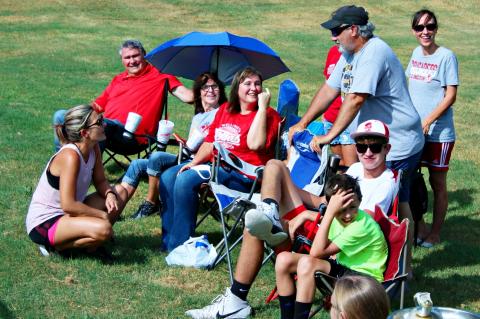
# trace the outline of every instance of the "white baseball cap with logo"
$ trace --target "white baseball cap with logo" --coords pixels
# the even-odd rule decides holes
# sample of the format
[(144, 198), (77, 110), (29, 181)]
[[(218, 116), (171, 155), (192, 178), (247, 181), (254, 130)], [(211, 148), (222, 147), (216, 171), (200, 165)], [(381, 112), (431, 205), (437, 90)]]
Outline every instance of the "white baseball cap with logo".
[(350, 135), (354, 139), (355, 139), (359, 137), (368, 136), (376, 136), (385, 138), (388, 142), (389, 138), (389, 130), (386, 124), (385, 125), (382, 121), (376, 120), (367, 120), (359, 125), (356, 131)]

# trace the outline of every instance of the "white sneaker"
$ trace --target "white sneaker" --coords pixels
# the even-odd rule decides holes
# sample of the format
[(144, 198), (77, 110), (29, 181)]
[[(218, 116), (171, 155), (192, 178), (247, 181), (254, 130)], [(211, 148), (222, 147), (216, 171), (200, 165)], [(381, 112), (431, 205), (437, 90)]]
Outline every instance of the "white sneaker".
[(46, 257), (50, 256), (50, 253), (49, 252), (44, 245), (38, 245), (39, 250), (42, 255)]
[(247, 302), (234, 295), (229, 288), (227, 288), (225, 294), (217, 296), (218, 297), (214, 298), (211, 304), (203, 308), (199, 309), (194, 309), (186, 311), (184, 314), (194, 319), (217, 319), (215, 318), (241, 319), (248, 318), (251, 313), (251, 308)]
[(267, 204), (263, 202), (258, 204), (256, 209), (249, 210), (245, 215), (245, 226), (251, 235), (265, 241), (272, 247), (278, 246), (280, 244), (288, 238), (288, 234), (284, 231), (281, 223), (280, 222), (279, 214), (274, 204)]

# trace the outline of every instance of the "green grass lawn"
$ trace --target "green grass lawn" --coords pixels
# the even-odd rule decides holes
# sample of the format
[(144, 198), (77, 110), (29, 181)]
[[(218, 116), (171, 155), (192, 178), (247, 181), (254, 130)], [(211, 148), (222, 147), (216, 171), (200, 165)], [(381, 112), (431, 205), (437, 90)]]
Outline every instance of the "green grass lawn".
[[(318, 26), (329, 17), (332, 10), (347, 2), (311, 1), (195, 1), (160, 1), (26, 0), (22, 1), (2, 0), (0, 4), (0, 301), (0, 318), (178, 318), (187, 309), (204, 306), (228, 285), (228, 272), (225, 264), (210, 272), (190, 269), (169, 268), (158, 249), (160, 245), (160, 223), (159, 216), (136, 222), (125, 220), (115, 225), (116, 243), (110, 247), (118, 262), (108, 266), (91, 259), (42, 258), (25, 232), (24, 221), (31, 196), (46, 162), (52, 154), (51, 116), (54, 110), (92, 101), (122, 68), (116, 51), (120, 43), (127, 38), (140, 38), (148, 50), (169, 39), (191, 31), (228, 31), (261, 39), (277, 51), (292, 71), (263, 83), (273, 92), (275, 106), (279, 83), (286, 78), (292, 78), (301, 88), (301, 113), (305, 111), (316, 90), (323, 82), (322, 70), (327, 49), (332, 45), (328, 32)], [(409, 29), (411, 14), (425, 5), (437, 13), (440, 25), (437, 42), (455, 51), (459, 59), (461, 84), (455, 108), (455, 121), (458, 137), (453, 154), (448, 182), (450, 205), (441, 244), (430, 250), (415, 249), (413, 262), (415, 279), (408, 285), (407, 307), (413, 306), (412, 295), (419, 291), (430, 291), (435, 304), (480, 312), (480, 189), (479, 112), (478, 81), (480, 54), (478, 32), (480, 28), (478, 1), (372, 1), (363, 2), (377, 28), (375, 33), (387, 41), (405, 65), (416, 42)], [(263, 301), (275, 283), (272, 264), (262, 269), (249, 297), (258, 318), (279, 317), (278, 304), (265, 305)], [(185, 136), (193, 110), (171, 98), (169, 109), (177, 131)], [(128, 216), (132, 214), (147, 191), (144, 184), (124, 212)], [(220, 227), (212, 221), (200, 230), (215, 238), (220, 237)], [(117, 172), (110, 165), (107, 170), (112, 179)]]

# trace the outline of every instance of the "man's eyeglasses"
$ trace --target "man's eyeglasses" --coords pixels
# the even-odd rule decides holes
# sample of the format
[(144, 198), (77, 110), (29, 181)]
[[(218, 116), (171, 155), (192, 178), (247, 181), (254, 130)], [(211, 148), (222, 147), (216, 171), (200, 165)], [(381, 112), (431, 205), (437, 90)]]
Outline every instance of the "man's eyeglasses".
[(99, 117), (95, 122), (91, 124), (86, 126), (85, 128), (87, 129), (92, 127), (95, 126), (103, 126), (104, 124), (104, 119), (103, 117)]
[(367, 144), (357, 143), (355, 144), (357, 152), (362, 154), (366, 152), (368, 148), (371, 152), (376, 154), (381, 152), (383, 147), (386, 144), (377, 143)]
[(337, 37), (345, 30), (351, 27), (351, 25), (343, 25), (345, 26), (340, 26), (332, 29), (330, 30), (331, 32), (332, 37)]
[(414, 31), (417, 32), (422, 32), (425, 28), (429, 31), (433, 31), (437, 29), (437, 24), (433, 23), (430, 24), (424, 25), (422, 25), (420, 24), (413, 27)]
[(204, 91), (209, 91), (210, 89), (214, 90), (214, 91), (219, 89), (219, 86), (216, 84), (210, 85), (206, 85), (206, 84), (202, 86), (201, 85), (201, 89)]

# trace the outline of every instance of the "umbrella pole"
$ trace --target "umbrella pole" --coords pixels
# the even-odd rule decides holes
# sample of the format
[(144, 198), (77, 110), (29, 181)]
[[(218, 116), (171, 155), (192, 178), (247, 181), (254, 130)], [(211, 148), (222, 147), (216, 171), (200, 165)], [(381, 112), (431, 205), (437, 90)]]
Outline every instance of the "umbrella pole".
[(219, 56), (219, 49), (217, 46), (215, 49), (214, 63), (212, 68), (212, 72), (218, 79), (218, 74)]

